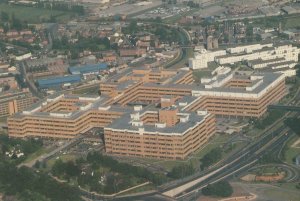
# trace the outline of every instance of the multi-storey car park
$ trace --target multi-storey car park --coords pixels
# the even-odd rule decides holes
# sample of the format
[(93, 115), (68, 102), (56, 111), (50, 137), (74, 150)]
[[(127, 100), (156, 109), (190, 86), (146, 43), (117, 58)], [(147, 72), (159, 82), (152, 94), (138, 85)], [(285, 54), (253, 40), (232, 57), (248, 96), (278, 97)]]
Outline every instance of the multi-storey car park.
[(220, 67), (213, 71), (211, 78), (201, 79), (201, 83), (194, 83), (192, 72), (188, 69), (178, 70), (168, 70), (144, 68), (127, 69), (106, 80), (100, 84), (101, 96), (82, 96), (63, 94), (53, 95), (25, 110), (9, 117), (8, 122), (9, 135), (13, 137), (28, 137), (33, 136), (59, 138), (72, 138), (94, 127), (104, 128), (105, 147), (107, 152), (113, 154), (132, 156), (177, 159), (183, 159), (204, 144), (215, 131), (215, 115), (242, 117), (261, 117), (269, 105), (281, 99), (285, 94), (285, 75), (281, 73), (254, 73), (244, 74), (233, 72), (228, 68)]

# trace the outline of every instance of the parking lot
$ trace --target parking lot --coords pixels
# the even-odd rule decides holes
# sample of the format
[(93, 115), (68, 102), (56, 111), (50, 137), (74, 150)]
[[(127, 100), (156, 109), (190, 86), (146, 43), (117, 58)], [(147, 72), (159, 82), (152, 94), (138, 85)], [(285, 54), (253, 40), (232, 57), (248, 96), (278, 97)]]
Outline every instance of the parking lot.
[(127, 3), (120, 5), (112, 5), (105, 9), (99, 8), (98, 15), (99, 13), (99, 17), (108, 17), (116, 15), (132, 15), (136, 13), (142, 12), (143, 10), (147, 10), (158, 6), (162, 4), (163, 3), (159, 0), (151, 0), (153, 1), (144, 4), (138, 3), (133, 4)]
[(162, 6), (157, 8), (146, 12), (140, 15), (134, 17), (134, 18), (143, 19), (156, 19), (154, 18), (159, 17), (162, 19), (168, 18), (177, 15), (183, 14), (190, 11), (192, 9), (189, 7), (184, 7), (172, 6), (166, 7)]

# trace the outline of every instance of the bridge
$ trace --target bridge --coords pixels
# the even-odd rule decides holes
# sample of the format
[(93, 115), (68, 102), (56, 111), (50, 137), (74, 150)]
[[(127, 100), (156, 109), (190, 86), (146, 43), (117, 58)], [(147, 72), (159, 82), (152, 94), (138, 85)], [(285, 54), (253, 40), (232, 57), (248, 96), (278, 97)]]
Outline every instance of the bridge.
[(300, 112), (300, 106), (280, 105), (269, 105), (268, 108), (270, 110), (276, 110), (274, 109), (278, 110), (282, 110), (294, 112)]

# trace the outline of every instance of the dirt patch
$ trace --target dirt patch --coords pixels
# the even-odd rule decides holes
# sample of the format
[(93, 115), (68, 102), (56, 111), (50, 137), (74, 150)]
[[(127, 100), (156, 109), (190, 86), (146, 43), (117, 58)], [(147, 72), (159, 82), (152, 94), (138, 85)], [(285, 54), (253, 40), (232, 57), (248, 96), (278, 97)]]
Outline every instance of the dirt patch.
[(250, 182), (255, 180), (256, 175), (252, 174), (248, 174), (246, 175), (242, 177), (241, 176), (241, 180), (245, 181)]
[(290, 146), (293, 148), (300, 148), (300, 138), (299, 138)]
[(257, 176), (255, 177), (255, 181), (260, 181), (267, 182), (278, 181), (282, 180), (285, 176), (285, 173), (283, 172), (278, 173), (280, 174), (274, 175), (267, 175)]

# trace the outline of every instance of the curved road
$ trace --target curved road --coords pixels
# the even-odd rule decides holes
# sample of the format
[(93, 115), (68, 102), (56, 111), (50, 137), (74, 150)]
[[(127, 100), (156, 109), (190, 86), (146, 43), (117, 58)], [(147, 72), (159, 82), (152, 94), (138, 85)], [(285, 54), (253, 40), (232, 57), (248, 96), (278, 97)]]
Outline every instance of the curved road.
[(249, 169), (248, 171), (257, 170), (257, 169), (270, 167), (275, 168), (279, 168), (286, 172), (286, 174), (287, 174), (283, 180), (287, 182), (293, 182), (298, 181), (299, 177), (299, 170), (296, 168), (292, 166), (290, 166), (286, 164), (266, 164), (264, 165), (258, 165), (254, 167)]

